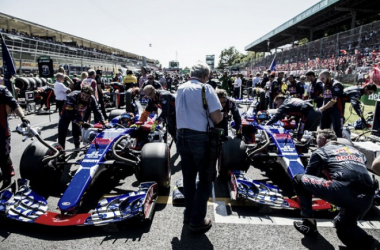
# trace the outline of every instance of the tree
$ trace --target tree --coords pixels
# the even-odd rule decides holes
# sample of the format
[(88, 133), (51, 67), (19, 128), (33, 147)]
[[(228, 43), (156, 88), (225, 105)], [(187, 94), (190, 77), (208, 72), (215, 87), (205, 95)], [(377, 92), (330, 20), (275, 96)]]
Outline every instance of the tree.
[(236, 49), (234, 46), (231, 46), (230, 48), (222, 50), (222, 51), (219, 57), (220, 58), (218, 68), (224, 69), (225, 67), (234, 65), (234, 64), (238, 63), (242, 62), (241, 61), (244, 57), (244, 55), (237, 50)]
[(255, 59), (256, 53), (251, 51), (248, 51), (246, 56), (242, 59), (242, 62), (246, 62), (251, 61)]

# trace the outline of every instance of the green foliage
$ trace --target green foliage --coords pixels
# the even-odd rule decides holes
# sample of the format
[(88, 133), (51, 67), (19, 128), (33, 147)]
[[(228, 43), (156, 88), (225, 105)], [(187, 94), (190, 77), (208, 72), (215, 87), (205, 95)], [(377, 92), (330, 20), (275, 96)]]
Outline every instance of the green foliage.
[(242, 61), (245, 56), (245, 55), (241, 53), (233, 46), (230, 47), (230, 48), (222, 50), (220, 55), (219, 58), (220, 58), (218, 68), (224, 69), (226, 67), (231, 66), (238, 63), (242, 62)]

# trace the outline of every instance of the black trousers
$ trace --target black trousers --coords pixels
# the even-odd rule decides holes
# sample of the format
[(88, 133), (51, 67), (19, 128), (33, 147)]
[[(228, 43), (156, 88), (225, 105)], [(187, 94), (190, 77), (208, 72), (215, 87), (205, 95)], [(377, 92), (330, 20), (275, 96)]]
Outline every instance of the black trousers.
[(322, 113), (321, 124), (321, 129), (330, 129), (332, 123), (333, 127), (333, 129), (336, 134), (337, 137), (341, 138), (342, 136), (342, 132), (344, 120), (344, 117), (342, 117), (340, 112), (338, 108), (333, 107), (327, 110)]
[(61, 116), (61, 115), (65, 101), (66, 100), (56, 100), (56, 106), (59, 112), (59, 116)]
[(100, 106), (101, 111), (104, 118), (105, 119), (107, 119), (107, 115), (106, 113), (104, 100), (103, 95), (99, 95), (99, 102), (98, 102)]
[(300, 199), (301, 211), (301, 215), (306, 218), (313, 218), (312, 199), (312, 195), (322, 199), (340, 208), (339, 213), (334, 220), (334, 224), (337, 231), (338, 238), (348, 247), (367, 249), (366, 246), (372, 243), (372, 237), (368, 235), (365, 231), (358, 226), (357, 223), (367, 212), (371, 208), (374, 196), (374, 192), (364, 192), (358, 189), (363, 188), (363, 186), (360, 182), (356, 188), (354, 185), (347, 185), (347, 182), (332, 180), (328, 180), (310, 175), (304, 174), (300, 179), (303, 187), (306, 192), (301, 193), (297, 193)]
[(0, 155), (0, 166), (2, 174), (2, 179), (6, 180), (10, 180), (11, 179), (10, 170), (10, 166), (14, 165), (13, 164), (12, 162), (9, 154), (4, 154), (6, 155)]
[(176, 141), (176, 116), (174, 115), (170, 115), (172, 116), (167, 116), (166, 120), (168, 129), (168, 132), (171, 136), (175, 143)]
[(322, 112), (318, 109), (316, 109), (310, 108), (307, 115), (302, 117), (301, 120), (299, 127), (298, 132), (299, 139), (301, 139), (303, 134), (305, 130), (312, 131), (316, 131), (318, 126), (320, 123), (322, 115)]
[(81, 130), (79, 125), (65, 116), (61, 116), (58, 125), (58, 143), (65, 149), (66, 138), (67, 134), (68, 127), (70, 123), (71, 121), (72, 123), (72, 133), (75, 147), (79, 147), (80, 143), (79, 139), (81, 134)]

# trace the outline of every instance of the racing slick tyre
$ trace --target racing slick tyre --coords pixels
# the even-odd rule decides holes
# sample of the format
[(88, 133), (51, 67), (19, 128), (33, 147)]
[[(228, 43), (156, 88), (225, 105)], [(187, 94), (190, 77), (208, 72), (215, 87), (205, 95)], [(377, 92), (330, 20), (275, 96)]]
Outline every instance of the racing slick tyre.
[(156, 181), (159, 186), (166, 188), (170, 187), (171, 172), (170, 171), (170, 156), (169, 149), (166, 143), (162, 143), (156, 142), (158, 143), (149, 143), (145, 145), (142, 149), (141, 154), (141, 160), (140, 177), (139, 175), (140, 182), (152, 181)]
[(118, 116), (123, 115), (121, 114), (125, 113), (125, 110), (119, 109), (115, 109), (117, 110), (112, 110), (109, 115), (108, 118), (109, 121), (113, 121), (111, 120)]
[(15, 79), (15, 86), (21, 90), (19, 91), (27, 91), (25, 90), (29, 89), (29, 80), (27, 78), (23, 77), (20, 77)]
[(47, 84), (47, 82), (46, 78), (41, 78), (43, 77), (40, 78), (42, 83), (42, 87), (46, 86)]
[(29, 89), (27, 90), (31, 90), (31, 91), (36, 89), (36, 81), (33, 77), (29, 77), (28, 79), (29, 83)]
[(249, 166), (248, 162), (246, 158), (246, 146), (243, 140), (239, 138), (234, 138), (228, 137), (228, 140), (224, 142), (222, 148), (220, 157), (218, 163), (219, 177), (224, 181), (228, 181), (228, 170), (240, 170), (247, 171)]
[[(46, 180), (48, 178), (56, 180), (61, 177), (61, 173), (54, 168), (47, 167), (47, 165), (43, 165), (42, 160), (45, 156), (54, 154), (51, 150), (38, 141), (34, 141), (26, 147), (21, 157), (20, 164), (20, 174), (22, 178), (30, 180), (31, 184), (43, 184)], [(50, 144), (55, 148), (59, 150), (63, 150), (60, 144), (56, 143)]]
[(32, 78), (34, 79), (36, 83), (35, 88), (42, 87), (42, 80), (40, 78), (36, 77)]
[(130, 90), (129, 88), (127, 92), (126, 90), (126, 96), (125, 107), (127, 108), (125, 108), (127, 112), (133, 112), (134, 114), (133, 104), (132, 106), (133, 96), (133, 90), (131, 87)]

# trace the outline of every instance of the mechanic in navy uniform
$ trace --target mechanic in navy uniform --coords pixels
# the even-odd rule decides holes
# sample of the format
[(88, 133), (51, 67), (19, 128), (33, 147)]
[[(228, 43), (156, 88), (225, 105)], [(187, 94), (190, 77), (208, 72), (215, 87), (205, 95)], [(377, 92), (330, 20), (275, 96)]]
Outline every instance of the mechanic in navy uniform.
[[(177, 149), (181, 157), (181, 162), (185, 200), (184, 223), (190, 223), (189, 228), (191, 232), (202, 232), (211, 228), (212, 224), (211, 219), (206, 218), (207, 210), (207, 205), (211, 192), (212, 182), (208, 179), (207, 170), (206, 172), (210, 145), (210, 139), (208, 131), (208, 127), (212, 127), (223, 119), (221, 111), (222, 107), (216, 94), (214, 89), (207, 83), (211, 69), (207, 64), (202, 63), (191, 66), (191, 78), (185, 83), (178, 88), (175, 106), (177, 118)], [(203, 105), (203, 98), (207, 103), (207, 107)], [(197, 175), (199, 172), (199, 180), (197, 183)]]
[(101, 106), (101, 110), (102, 114), (105, 119), (108, 119), (108, 117), (106, 113), (104, 99), (103, 91), (105, 88), (104, 82), (102, 80), (102, 70), (97, 69), (96, 72), (95, 80), (97, 84), (97, 90), (98, 94), (99, 104)]
[(290, 96), (302, 99), (302, 97), (304, 93), (304, 88), (299, 81), (296, 80), (294, 75), (290, 74), (288, 78), (287, 88)]
[(322, 115), (321, 111), (313, 106), (310, 102), (302, 100), (298, 98), (287, 98), (283, 95), (279, 95), (275, 98), (274, 102), (278, 108), (275, 114), (265, 125), (270, 125), (282, 119), (287, 115), (295, 116), (298, 119), (300, 119), (297, 136), (297, 139), (300, 141), (301, 140), (305, 130), (312, 131), (316, 131), (321, 119)]
[(173, 80), (171, 76), (168, 74), (166, 78), (166, 82), (167, 90), (170, 91), (171, 91), (171, 88)]
[(11, 132), (9, 128), (8, 118), (7, 107), (8, 106), (19, 116), (24, 126), (27, 126), (30, 122), (26, 119), (22, 109), (14, 98), (9, 90), (4, 85), (0, 85), (0, 166), (2, 174), (3, 184), (1, 188), (2, 189), (8, 186), (11, 181), (11, 177), (15, 175), (14, 171), (13, 164), (10, 157), (11, 147)]
[(314, 100), (313, 101), (313, 105), (314, 105), (319, 108), (322, 107), (323, 103), (323, 84), (320, 80), (320, 79), (316, 77), (314, 72), (313, 71), (309, 71), (305, 74), (307, 78), (310, 83), (310, 89), (308, 99)]
[(34, 89), (35, 98), (38, 94), (40, 97), (40, 108), (37, 110), (41, 110), (45, 104), (46, 107), (45, 110), (50, 110), (50, 103), (54, 101), (55, 99), (54, 91), (52, 87), (48, 86), (41, 86), (43, 87), (38, 87), (35, 91)]
[(241, 121), (241, 117), (238, 109), (233, 99), (227, 96), (227, 91), (223, 89), (218, 89), (217, 88), (216, 93), (222, 106), (222, 110), (221, 111), (223, 115), (223, 120), (219, 123), (215, 125), (215, 127), (224, 129), (224, 136), (227, 137), (228, 135), (228, 124), (229, 120), (228, 118), (230, 111), (232, 114), (233, 118), (235, 122), (235, 128), (237, 133), (241, 133), (242, 128), (241, 126), (242, 122)]
[(156, 121), (158, 124), (165, 121), (168, 126), (168, 131), (174, 141), (176, 141), (176, 123), (175, 100), (175, 96), (168, 91), (162, 90), (158, 90), (152, 85), (146, 85), (143, 90), (148, 98), (148, 105), (142, 113), (139, 120), (145, 122), (147, 119), (150, 113), (155, 112), (158, 108), (161, 109), (161, 113), (158, 117)]
[(158, 90), (162, 90), (163, 89), (161, 84), (158, 81), (154, 80), (154, 76), (151, 74), (149, 74), (147, 79), (149, 79), (143, 83), (141, 89), (143, 90), (146, 86), (151, 85), (156, 89)]
[(340, 82), (336, 80), (331, 78), (330, 72), (326, 71), (322, 71), (319, 76), (324, 85), (323, 92), (323, 96), (324, 100), (323, 105), (320, 109), (322, 112), (321, 125), (321, 129), (327, 129), (331, 127), (331, 123), (333, 126), (333, 128), (337, 137), (342, 138), (342, 132), (344, 120), (344, 114), (345, 104), (343, 98), (343, 91), (344, 87)]
[(316, 222), (313, 218), (312, 199), (313, 195), (339, 207), (339, 213), (334, 220), (334, 224), (339, 239), (350, 249), (380, 249), (380, 243), (358, 226), (356, 222), (362, 218), (372, 206), (375, 192), (378, 184), (374, 182), (366, 168), (366, 159), (363, 154), (353, 147), (336, 142), (337, 138), (335, 134), (332, 130), (327, 129), (318, 131), (317, 136), (318, 149), (312, 153), (309, 164), (306, 169), (304, 174), (299, 174), (294, 177), (293, 182), (296, 192), (300, 200), (301, 214), (304, 218), (302, 222), (294, 222), (294, 225), (297, 230), (307, 236), (316, 237), (318, 234)]
[(375, 84), (371, 83), (364, 86), (365, 87), (354, 86), (346, 88), (345, 88), (343, 92), (344, 96), (343, 98), (345, 102), (351, 101), (350, 102), (353, 108), (357, 114), (361, 119), (363, 129), (367, 127), (367, 124), (362, 111), (360, 107), (361, 102), (360, 100), (362, 95), (364, 95), (368, 96), (375, 93), (377, 91), (377, 87)]
[(65, 150), (66, 137), (69, 124), (72, 122), (72, 133), (74, 141), (75, 149), (77, 149), (80, 147), (80, 143), (79, 138), (81, 134), (80, 126), (87, 120), (91, 112), (85, 112), (89, 107), (94, 113), (94, 114), (102, 125), (106, 126), (105, 121), (100, 111), (97, 103), (93, 95), (93, 90), (90, 86), (84, 85), (81, 91), (74, 91), (67, 96), (67, 99), (64, 105), (58, 125), (58, 142)]

